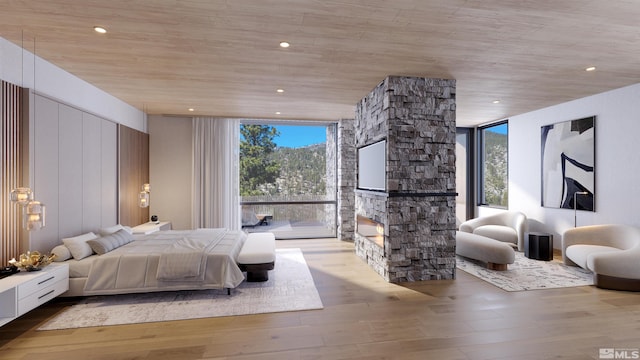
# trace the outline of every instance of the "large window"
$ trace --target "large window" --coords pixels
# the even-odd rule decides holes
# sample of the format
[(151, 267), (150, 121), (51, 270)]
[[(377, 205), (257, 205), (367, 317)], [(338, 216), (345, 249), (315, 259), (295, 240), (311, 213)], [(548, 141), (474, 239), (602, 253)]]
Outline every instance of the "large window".
[(502, 122), (479, 128), (478, 133), (479, 157), (479, 174), (478, 178), (479, 182), (479, 205), (503, 208), (508, 208), (508, 122)]
[(475, 208), (475, 200), (473, 182), (474, 178), (473, 176), (474, 172), (473, 161), (474, 150), (473, 143), (473, 129), (469, 128), (456, 128), (456, 190), (458, 194), (456, 198), (456, 223), (457, 225), (473, 217)]
[(280, 239), (291, 238), (336, 237), (336, 160), (335, 124), (319, 123), (265, 123), (246, 121), (241, 124), (240, 135), (240, 188), (243, 228), (247, 231), (271, 231)]

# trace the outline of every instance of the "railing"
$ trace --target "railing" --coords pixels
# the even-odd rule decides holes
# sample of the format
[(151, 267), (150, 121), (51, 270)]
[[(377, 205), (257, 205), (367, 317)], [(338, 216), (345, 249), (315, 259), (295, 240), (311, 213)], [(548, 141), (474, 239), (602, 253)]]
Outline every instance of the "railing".
[[(325, 231), (318, 232), (317, 237), (327, 237), (328, 235), (326, 230), (330, 230), (329, 236), (335, 236), (337, 227), (337, 202), (333, 200), (291, 200), (292, 196), (273, 196), (252, 196), (250, 197), (243, 197), (240, 203), (243, 209), (250, 208), (255, 214), (267, 214), (272, 216), (271, 221), (275, 223), (279, 221), (288, 221), (291, 226), (291, 232), (296, 233), (296, 227), (306, 226), (304, 227), (314, 226), (325, 229)], [(326, 196), (312, 196), (317, 198), (321, 197), (326, 198)], [(285, 197), (289, 197), (289, 200), (284, 200)]]

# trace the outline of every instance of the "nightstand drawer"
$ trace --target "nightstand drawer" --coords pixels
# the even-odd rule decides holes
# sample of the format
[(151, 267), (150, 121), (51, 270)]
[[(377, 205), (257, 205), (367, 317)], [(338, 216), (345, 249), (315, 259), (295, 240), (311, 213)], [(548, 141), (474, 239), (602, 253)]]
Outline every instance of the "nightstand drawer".
[(5, 324), (52, 299), (68, 290), (69, 286), (69, 265), (60, 261), (49, 265), (39, 271), (27, 272), (21, 272), (0, 280), (0, 326)]
[(23, 283), (18, 286), (18, 299), (20, 300), (54, 284), (61, 280), (68, 282), (68, 266), (48, 266), (37, 276), (30, 280)]
[(22, 315), (31, 310), (43, 304), (68, 290), (68, 279), (63, 279), (59, 276), (56, 282), (47, 282), (48, 286), (42, 288), (35, 292), (25, 297), (18, 300), (18, 316)]

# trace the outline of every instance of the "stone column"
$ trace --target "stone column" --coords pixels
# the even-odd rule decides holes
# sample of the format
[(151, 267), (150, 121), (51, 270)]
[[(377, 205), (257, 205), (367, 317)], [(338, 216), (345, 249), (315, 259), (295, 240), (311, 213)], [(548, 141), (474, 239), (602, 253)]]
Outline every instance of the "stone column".
[(388, 281), (396, 282), (455, 278), (455, 80), (400, 77), (388, 77), (357, 105), (355, 126), (356, 148), (386, 139), (386, 192), (355, 191), (356, 214), (370, 218), (383, 224), (385, 228), (384, 245), (380, 246), (355, 232), (356, 253)]
[(337, 127), (338, 158), (337, 167), (338, 188), (337, 199), (338, 222), (337, 235), (339, 240), (346, 241), (354, 241), (355, 223), (354, 210), (355, 212), (355, 198), (356, 174), (354, 170), (356, 167), (356, 156), (354, 126), (354, 119), (343, 119), (338, 122)]

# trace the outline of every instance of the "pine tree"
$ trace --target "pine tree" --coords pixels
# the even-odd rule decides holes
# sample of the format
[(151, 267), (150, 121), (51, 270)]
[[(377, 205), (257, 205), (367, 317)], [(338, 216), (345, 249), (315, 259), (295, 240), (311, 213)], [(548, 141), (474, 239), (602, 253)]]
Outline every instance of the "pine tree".
[(240, 160), (240, 196), (261, 195), (266, 194), (262, 189), (268, 184), (275, 184), (276, 179), (280, 173), (280, 164), (272, 160), (269, 155), (273, 152), (276, 147), (274, 140), (279, 134), (276, 128), (268, 125), (241, 125)]

